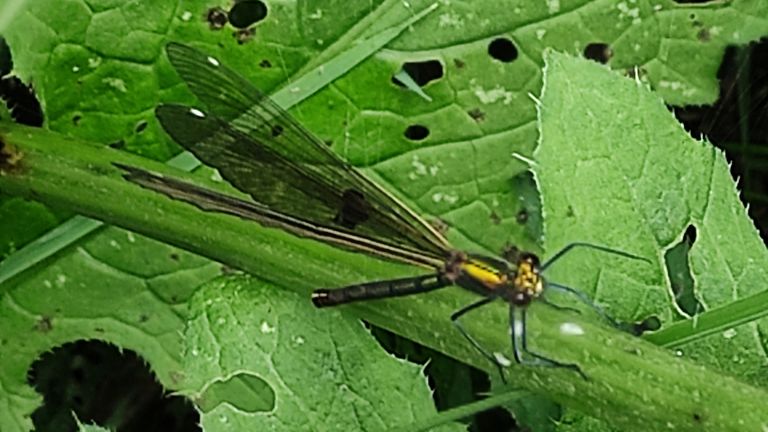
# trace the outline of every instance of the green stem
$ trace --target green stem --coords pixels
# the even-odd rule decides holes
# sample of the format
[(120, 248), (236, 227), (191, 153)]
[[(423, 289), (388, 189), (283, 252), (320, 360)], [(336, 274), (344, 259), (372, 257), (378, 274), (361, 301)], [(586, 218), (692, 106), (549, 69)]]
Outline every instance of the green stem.
[[(75, 141), (50, 132), (0, 122), (0, 138), (5, 154), (19, 155), (18, 160), (0, 159), (0, 191), (63, 207), (198, 253), (307, 295), (313, 289), (413, 273), (412, 269), (339, 250), (233, 217), (199, 211), (196, 207), (178, 202), (125, 181), (113, 162), (136, 166), (193, 181), (218, 190), (232, 191), (225, 185), (112, 149)], [(579, 315), (535, 303), (530, 309), (528, 338), (532, 349), (563, 362), (578, 364), (590, 379), (586, 380), (571, 370), (527, 367), (510, 367), (509, 378), (516, 385), (535, 392), (548, 394), (553, 400), (607, 421), (621, 430), (733, 431), (762, 430), (768, 422), (768, 413), (762, 408), (768, 393), (698, 365), (643, 340), (593, 322), (589, 314)], [(450, 313), (477, 298), (473, 294), (454, 288), (407, 298), (364, 303), (343, 308), (347, 312), (494, 374), (496, 369), (466, 343), (448, 321)], [(468, 330), (486, 347), (510, 357), (506, 306), (498, 303), (471, 313), (464, 321)]]

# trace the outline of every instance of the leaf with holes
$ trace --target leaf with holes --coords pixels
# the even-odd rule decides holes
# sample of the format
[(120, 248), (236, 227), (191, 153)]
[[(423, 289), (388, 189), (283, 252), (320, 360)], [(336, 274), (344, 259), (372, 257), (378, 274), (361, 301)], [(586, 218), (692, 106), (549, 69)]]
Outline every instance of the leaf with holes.
[[(350, 161), (365, 168), (419, 211), (440, 217), (452, 228), (448, 233), (459, 246), (495, 251), (508, 240), (538, 250), (537, 203), (529, 182), (518, 176), (526, 167), (510, 156), (513, 151), (529, 155), (537, 139), (534, 104), (526, 95), (539, 92), (543, 47), (601, 54), (615, 69), (638, 67), (672, 102), (701, 103), (715, 98), (715, 72), (726, 43), (743, 43), (765, 33), (761, 1), (688, 7), (600, 1), (579, 5), (554, 2), (509, 4), (479, 0), (471, 3), (441, 2), (439, 10), (295, 110), (306, 124)], [(166, 40), (192, 41), (268, 91), (335, 57), (361, 40), (412, 16), (400, 0), (335, 2), (264, 2), (268, 9), (262, 21), (246, 28), (234, 28), (227, 22), (228, 11), (211, 7), (210, 2), (134, 1), (94, 6), (76, 2), (33, 0), (3, 31), (14, 53), (15, 73), (34, 86), (45, 110), (46, 127), (165, 160), (177, 149), (161, 131), (151, 112), (159, 102), (194, 102), (160, 54)], [(325, 282), (396, 274), (401, 270), (342, 254), (337, 255), (314, 245), (271, 233), (261, 245), (252, 238), (242, 239), (242, 250), (256, 250), (261, 260), (251, 271), (289, 289), (297, 289), (297, 280)], [(362, 308), (365, 313), (382, 315), (391, 328), (449, 351), (457, 340), (443, 310), (472, 298), (462, 293), (446, 294), (452, 304), (436, 306), (432, 296), (404, 307)], [(126, 340), (119, 321), (111, 333), (95, 335), (90, 320), (80, 320), (81, 329), (53, 337), (31, 334), (35, 313), (17, 319), (25, 310), (16, 308), (16, 315), (0, 327), (18, 330), (17, 338), (41, 352), (68, 338), (99, 337), (129, 347), (157, 347), (158, 339), (151, 333), (140, 341)], [(112, 302), (98, 302), (103, 314), (120, 316), (126, 304), (138, 297), (133, 289), (105, 289), (100, 278), (83, 279), (81, 283)], [(18, 297), (33, 298), (40, 288), (19, 284), (2, 297), (12, 310)], [(403, 69), (433, 102), (392, 82), (393, 76)], [(47, 265), (70, 280), (88, 266), (87, 262), (57, 267), (54, 259)], [(83, 306), (55, 293), (48, 301), (62, 300), (61, 316), (76, 316)], [(18, 362), (6, 363), (17, 385), (22, 382), (29, 351)], [(171, 367), (147, 354), (161, 379), (172, 382)], [(414, 328), (406, 309), (422, 320), (443, 323), (443, 327)], [(123, 273), (139, 274), (146, 262), (127, 258)], [(16, 389), (28, 399), (8, 419), (31, 409), (31, 389)], [(496, 310), (478, 322), (504, 325), (503, 314)], [(236, 19), (238, 27), (263, 14), (245, 13)], [(194, 289), (205, 277), (189, 277), (184, 289)], [(12, 231), (20, 222), (11, 218), (0, 229)], [(292, 272), (282, 272), (285, 262), (302, 264)], [(88, 190), (73, 189), (68, 193), (86, 197)], [(413, 1), (413, 10), (421, 10), (426, 2)], [(494, 327), (486, 326), (487, 334), (501, 333)], [(110, 198), (122, 203), (125, 196), (115, 195)], [(87, 295), (73, 299), (91, 303)], [(464, 361), (477, 361), (465, 353)]]
[[(125, 403), (144, 382), (174, 383), (179, 375), (181, 344), (179, 333), (188, 317), (185, 306), (199, 281), (208, 280), (220, 273), (220, 265), (123, 230), (109, 228), (97, 237), (82, 243), (34, 274), (30, 272), (12, 282), (0, 305), (0, 337), (4, 347), (0, 378), (4, 385), (0, 397), (8, 409), (0, 410), (0, 422), (4, 430), (31, 430), (30, 415), (38, 406), (41, 397), (30, 385), (48, 395), (46, 409), (40, 409), (34, 416), (38, 429), (49, 422), (61, 425), (74, 422), (71, 412), (74, 406), (78, 407), (78, 416), (89, 421), (94, 418), (93, 406), (105, 407), (119, 399)], [(92, 340), (106, 340), (122, 349), (129, 349), (145, 359), (140, 364), (150, 363), (156, 376), (151, 376), (149, 370), (132, 386), (121, 380), (128, 376), (124, 363), (111, 363), (103, 356), (78, 353), (68, 362), (56, 355), (67, 344)], [(45, 381), (45, 370), (54, 370), (53, 378)], [(93, 375), (102, 376), (102, 383), (94, 383)], [(37, 373), (27, 375), (34, 362)], [(98, 401), (93, 400), (92, 394), (100, 395)], [(72, 399), (81, 403), (70, 404)], [(49, 353), (36, 361), (44, 353)]]
[[(643, 84), (628, 78), (619, 78), (601, 66), (552, 52), (547, 57), (547, 80), (540, 102), (541, 144), (534, 154), (545, 216), (546, 250), (555, 250), (573, 241), (587, 241), (621, 249), (652, 259), (652, 266), (596, 254), (574, 254), (554, 266), (550, 274), (558, 280), (589, 291), (615, 315), (631, 321), (657, 315), (666, 326), (719, 307), (763, 291), (768, 283), (768, 253), (740, 200), (723, 153), (707, 143), (693, 140), (668, 111), (663, 101)], [(765, 333), (765, 319), (740, 326), (741, 319), (737, 310), (716, 334), (679, 347), (681, 354), (759, 383), (766, 346), (755, 334)], [(681, 276), (670, 274), (671, 269), (686, 272), (689, 264), (694, 291), (680, 294), (671, 283)], [(687, 256), (683, 250), (682, 265), (669, 265), (680, 258), (680, 242), (693, 243)], [(698, 328), (706, 328), (703, 315)], [(610, 258), (610, 265), (596, 265)]]
[[(386, 430), (436, 413), (429, 392), (424, 392), (426, 381), (420, 366), (390, 358), (369, 334), (359, 321), (334, 312), (319, 314), (298, 295), (247, 277), (235, 277), (220, 280), (204, 286), (190, 303), (192, 317), (184, 335), (184, 376), (189, 377), (181, 388), (197, 401), (203, 412), (202, 424), (206, 430), (217, 430), (223, 424), (236, 430)], [(446, 425), (438, 430), (455, 431), (464, 429), (457, 425)]]

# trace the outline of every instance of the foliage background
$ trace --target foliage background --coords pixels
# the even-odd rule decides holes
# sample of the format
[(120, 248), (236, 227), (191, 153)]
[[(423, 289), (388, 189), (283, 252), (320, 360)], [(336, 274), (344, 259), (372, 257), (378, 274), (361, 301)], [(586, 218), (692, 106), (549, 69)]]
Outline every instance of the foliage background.
[[(450, 226), (449, 236), (458, 247), (495, 252), (508, 241), (541, 252), (538, 201), (525, 164), (510, 156), (514, 152), (530, 156), (537, 142), (536, 106), (528, 94), (540, 95), (544, 47), (581, 55), (590, 43), (611, 45), (610, 67), (617, 70), (636, 70), (669, 104), (688, 105), (711, 103), (718, 96), (717, 72), (726, 44), (744, 44), (766, 34), (764, 3), (757, 1), (695, 6), (661, 2), (626, 2), (596, 1), (505, 4), (442, 2), (437, 10), (378, 53), (300, 105), (294, 112), (306, 126), (420, 212), (438, 217)], [(276, 294), (274, 311), (303, 318), (301, 331), (286, 332), (319, 343), (306, 355), (277, 363), (292, 370), (263, 374), (264, 365), (249, 365), (245, 374), (241, 362), (256, 355), (221, 356), (214, 371), (194, 353), (198, 343), (213, 353), (233, 344), (268, 351), (252, 336), (262, 334), (268, 342), (277, 317), (254, 309), (255, 298), (263, 283), (228, 279), (204, 285), (222, 272), (220, 265), (117, 229), (107, 229), (58, 255), (3, 287), (2, 342), (15, 348), (3, 361), (3, 423), (22, 431), (29, 427), (28, 415), (41, 401), (25, 380), (31, 361), (62, 343), (96, 338), (139, 353), (167, 389), (188, 391), (201, 409), (206, 430), (233, 418), (219, 411), (269, 412), (285, 392), (302, 386), (285, 382), (285, 376), (318, 382), (317, 374), (340, 367), (344, 372), (328, 382), (345, 397), (355, 397), (374, 414), (346, 411), (341, 415), (328, 416), (345, 398), (328, 400), (323, 394), (292, 396), (308, 406), (288, 408), (277, 417), (335, 429), (332, 421), (356, 421), (359, 428), (375, 428), (404, 418), (384, 413), (408, 401), (413, 418), (431, 413), (430, 393), (417, 368), (394, 360), (369, 341), (355, 320), (327, 313), (322, 323), (304, 322), (312, 308), (298, 309), (303, 297)], [(203, 2), (29, 2), (2, 32), (13, 54), (14, 74), (33, 85), (43, 107), (46, 128), (164, 160), (178, 150), (161, 132), (151, 110), (161, 101), (193, 102), (161, 55), (167, 40), (194, 42), (268, 91), (351, 46), (356, 40), (402, 21), (412, 12), (399, 2), (353, 2), (269, 3), (269, 17), (257, 25), (253, 39), (240, 46), (230, 27), (213, 31), (203, 17), (212, 4)], [(754, 326), (714, 344), (710, 338), (685, 352), (760, 383), (763, 340)], [(67, 213), (9, 197), (2, 202), (2, 239), (8, 252), (67, 217)], [(614, 306), (613, 312), (626, 319), (658, 314), (665, 322), (686, 317), (670, 300), (670, 281), (660, 276), (656, 300), (646, 304), (622, 292), (600, 291), (597, 299)], [(430, 103), (390, 82), (404, 62), (438, 59), (445, 77), (425, 85)], [(330, 268), (352, 282), (362, 275), (399, 274), (405, 270), (366, 260), (354, 261), (340, 253), (341, 261), (358, 265), (357, 271)], [(489, 44), (500, 37), (513, 41), (516, 52), (513, 61), (500, 61), (489, 54)], [(567, 219), (560, 224), (547, 221), (547, 251), (563, 241), (556, 227), (573, 228)], [(686, 228), (684, 223), (653, 246), (662, 251), (680, 243)], [(243, 325), (242, 334), (218, 333), (206, 327), (222, 319)], [(427, 125), (430, 135), (421, 141), (409, 140), (403, 133), (412, 124)], [(317, 360), (330, 344), (337, 358), (349, 350), (361, 355), (352, 359)], [(726, 291), (704, 305), (708, 308), (744, 294)], [(232, 400), (244, 387), (256, 389), (246, 402)], [(585, 185), (569, 175), (554, 182), (554, 190), (564, 184)], [(257, 277), (286, 284), (266, 268)], [(464, 304), (472, 297), (459, 292), (448, 303)], [(210, 311), (208, 305), (226, 300), (230, 309)], [(299, 343), (290, 337), (273, 346), (283, 349)], [(332, 328), (334, 343), (322, 339), (324, 325)], [(568, 165), (573, 158), (555, 150), (553, 157)], [(584, 236), (594, 236), (604, 225), (585, 228)], [(628, 125), (602, 125), (619, 134)], [(293, 250), (300, 260), (305, 247), (302, 243)], [(578, 202), (594, 203), (597, 198), (584, 195)], [(568, 214), (550, 209), (545, 218)], [(324, 284), (321, 275), (305, 284)], [(612, 237), (633, 229), (623, 225)], [(707, 222), (714, 232), (724, 223)], [(451, 333), (445, 317), (446, 326), (434, 332)], [(411, 9), (418, 10), (426, 3), (414, 2)], [(527, 213), (531, 223), (518, 222)], [(593, 281), (578, 286), (597, 287)]]

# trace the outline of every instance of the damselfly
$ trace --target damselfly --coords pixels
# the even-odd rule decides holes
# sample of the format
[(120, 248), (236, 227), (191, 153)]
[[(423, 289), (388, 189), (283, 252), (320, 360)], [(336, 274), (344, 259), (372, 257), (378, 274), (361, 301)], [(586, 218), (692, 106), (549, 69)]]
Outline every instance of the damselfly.
[(509, 320), (514, 359), (521, 364), (570, 368), (582, 374), (578, 366), (551, 359), (528, 350), (525, 329), (527, 305), (550, 288), (570, 292), (608, 318), (586, 295), (570, 287), (545, 281), (541, 273), (575, 247), (584, 247), (635, 259), (643, 259), (625, 252), (587, 243), (571, 243), (541, 265), (537, 255), (510, 248), (497, 257), (466, 253), (452, 247), (439, 231), (359, 171), (341, 159), (326, 145), (242, 77), (213, 58), (188, 46), (172, 43), (166, 49), (170, 63), (207, 110), (182, 105), (162, 104), (155, 111), (163, 127), (174, 140), (205, 163), (218, 169), (221, 175), (238, 189), (250, 195), (254, 201), (247, 201), (134, 167), (120, 165), (128, 180), (209, 211), (223, 212), (345, 248), (427, 268), (431, 272), (420, 276), (366, 283), (334, 289), (319, 289), (312, 294), (312, 302), (320, 308), (358, 301), (410, 295), (456, 285), (482, 295), (481, 299), (453, 313), (451, 319), (463, 336), (485, 357), (498, 367), (503, 378), (502, 362), (467, 332), (458, 319), (466, 313), (499, 299), (509, 304)]

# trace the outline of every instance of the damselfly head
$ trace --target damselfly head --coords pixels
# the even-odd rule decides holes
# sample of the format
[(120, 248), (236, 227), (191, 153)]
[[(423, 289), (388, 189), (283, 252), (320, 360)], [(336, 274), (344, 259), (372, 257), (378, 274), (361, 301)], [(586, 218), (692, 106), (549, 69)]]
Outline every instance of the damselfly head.
[(511, 278), (512, 284), (510, 288), (511, 294), (509, 301), (519, 306), (524, 306), (528, 304), (542, 293), (544, 288), (544, 282), (540, 272), (540, 262), (538, 257), (533, 253), (522, 252), (517, 255), (516, 267)]

